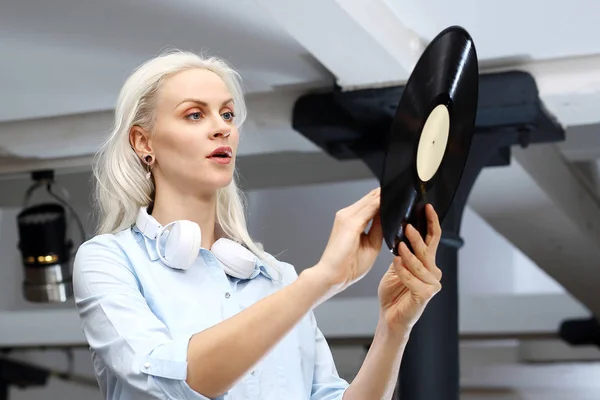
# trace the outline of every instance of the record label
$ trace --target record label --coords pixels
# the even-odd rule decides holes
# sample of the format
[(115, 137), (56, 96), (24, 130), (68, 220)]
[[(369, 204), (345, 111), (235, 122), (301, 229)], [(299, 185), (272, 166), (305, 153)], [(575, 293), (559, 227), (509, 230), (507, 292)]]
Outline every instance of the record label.
[(449, 134), (450, 119), (448, 109), (443, 103), (434, 108), (425, 123), (419, 142), (416, 158), (416, 167), (418, 176), (421, 181), (426, 182), (430, 181), (437, 171), (442, 161), (445, 152)]

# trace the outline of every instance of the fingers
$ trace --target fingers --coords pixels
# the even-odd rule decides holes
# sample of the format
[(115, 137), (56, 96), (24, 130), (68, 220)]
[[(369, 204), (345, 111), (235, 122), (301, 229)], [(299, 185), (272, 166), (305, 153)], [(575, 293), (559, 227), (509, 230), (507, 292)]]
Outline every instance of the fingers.
[[(431, 284), (427, 283), (415, 276), (409, 268), (407, 263), (400, 257), (394, 257), (393, 267), (399, 279), (410, 292), (413, 299), (422, 304), (426, 303), (436, 294), (441, 290), (441, 284), (438, 280)], [(406, 248), (406, 244), (402, 246)]]
[(379, 210), (380, 206), (380, 190), (376, 189), (366, 196), (367, 200), (366, 200), (364, 205), (356, 211), (356, 217), (363, 224), (362, 229), (364, 230), (369, 221), (373, 219)]
[[(440, 270), (434, 265), (428, 268), (412, 253), (410, 251), (404, 242), (401, 242), (399, 248), (400, 261), (414, 276), (425, 284), (437, 287), (440, 283), (435, 270)], [(439, 276), (441, 279), (441, 269), (439, 272)], [(399, 261), (394, 260), (395, 263)]]
[(426, 245), (417, 229), (409, 224), (405, 230), (406, 236), (410, 241), (413, 252), (412, 254), (405, 244), (403, 244), (411, 259), (414, 259), (432, 273), (437, 280), (440, 280), (442, 274), (435, 262), (436, 251), (429, 246)]
[(355, 230), (357, 232), (363, 232), (371, 219), (373, 219), (379, 209), (380, 203), (380, 188), (377, 188), (369, 193), (358, 201), (350, 206), (340, 210), (336, 214), (336, 220), (337, 220), (349, 229)]
[(430, 285), (427, 284), (416, 277), (404, 266), (400, 257), (395, 257), (393, 263), (393, 267), (397, 275), (400, 280), (406, 287), (411, 293), (423, 293), (425, 298), (425, 293)]
[(360, 199), (351, 205), (345, 208), (351, 212), (356, 213), (372, 204), (374, 200), (379, 199), (381, 191), (381, 188), (376, 188), (368, 193)]
[(426, 213), (427, 221), (427, 235), (425, 241), (425, 243), (430, 250), (431, 254), (436, 254), (442, 232), (438, 216), (431, 204), (427, 204), (425, 209)]
[[(419, 301), (426, 302), (430, 300), (434, 295), (440, 291), (442, 287), (440, 281), (433, 279), (427, 279), (431, 284), (424, 281), (414, 274), (409, 263), (400, 256), (394, 258), (393, 267), (400, 280), (412, 294), (413, 298)], [(404, 248), (404, 251), (408, 250), (405, 244), (403, 242), (400, 246)], [(425, 275), (429, 274), (431, 278), (431, 272), (427, 271), (426, 270)]]

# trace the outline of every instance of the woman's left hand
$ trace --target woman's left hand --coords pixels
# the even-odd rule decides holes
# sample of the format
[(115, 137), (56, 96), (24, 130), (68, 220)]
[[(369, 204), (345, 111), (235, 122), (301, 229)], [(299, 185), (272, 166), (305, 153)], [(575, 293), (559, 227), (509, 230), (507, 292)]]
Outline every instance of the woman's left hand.
[(416, 229), (409, 224), (406, 229), (406, 235), (411, 244), (414, 254), (409, 249), (404, 242), (399, 245), (399, 256), (395, 257), (392, 263), (379, 284), (378, 293), (381, 309), (381, 315), (387, 327), (394, 332), (409, 333), (422, 314), (427, 304), (441, 289), (441, 282), (442, 273), (435, 263), (437, 249), (441, 238), (441, 229), (437, 215), (431, 205), (427, 203), (426, 212), (428, 233), (424, 241)]

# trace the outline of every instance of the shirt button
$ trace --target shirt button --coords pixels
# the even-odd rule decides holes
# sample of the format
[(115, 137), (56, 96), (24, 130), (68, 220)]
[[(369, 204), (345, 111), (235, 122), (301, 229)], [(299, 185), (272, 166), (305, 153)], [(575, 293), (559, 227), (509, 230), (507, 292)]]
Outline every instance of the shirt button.
[(225, 298), (230, 298), (230, 296), (231, 296), (229, 292), (226, 292), (225, 294)]
[(146, 369), (150, 368), (151, 364), (148, 362), (147, 361), (144, 365), (145, 370)]

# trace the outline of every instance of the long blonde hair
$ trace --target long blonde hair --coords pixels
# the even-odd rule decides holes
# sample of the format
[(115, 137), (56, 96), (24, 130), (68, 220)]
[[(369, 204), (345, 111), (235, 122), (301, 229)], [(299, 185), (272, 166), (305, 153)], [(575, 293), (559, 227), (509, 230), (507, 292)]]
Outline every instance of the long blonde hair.
[[(172, 75), (193, 68), (201, 68), (212, 71), (221, 77), (233, 97), (236, 108), (236, 124), (239, 130), (246, 117), (247, 111), (239, 74), (223, 60), (216, 57), (205, 57), (193, 53), (176, 50), (172, 50), (148, 61), (137, 68), (125, 83), (119, 95), (115, 111), (114, 124), (112, 131), (97, 153), (94, 165), (95, 187), (95, 197), (99, 214), (97, 234), (114, 233), (130, 227), (134, 224), (140, 207), (150, 205), (154, 196), (154, 183), (146, 177), (146, 169), (130, 144), (129, 139), (130, 128), (137, 125), (151, 130), (154, 118), (154, 99), (163, 82)], [(278, 269), (264, 251), (261, 244), (253, 241), (248, 232), (245, 213), (245, 197), (236, 184), (236, 175), (227, 187), (217, 190), (216, 220), (219, 226), (228, 237), (243, 244), (264, 262)]]

